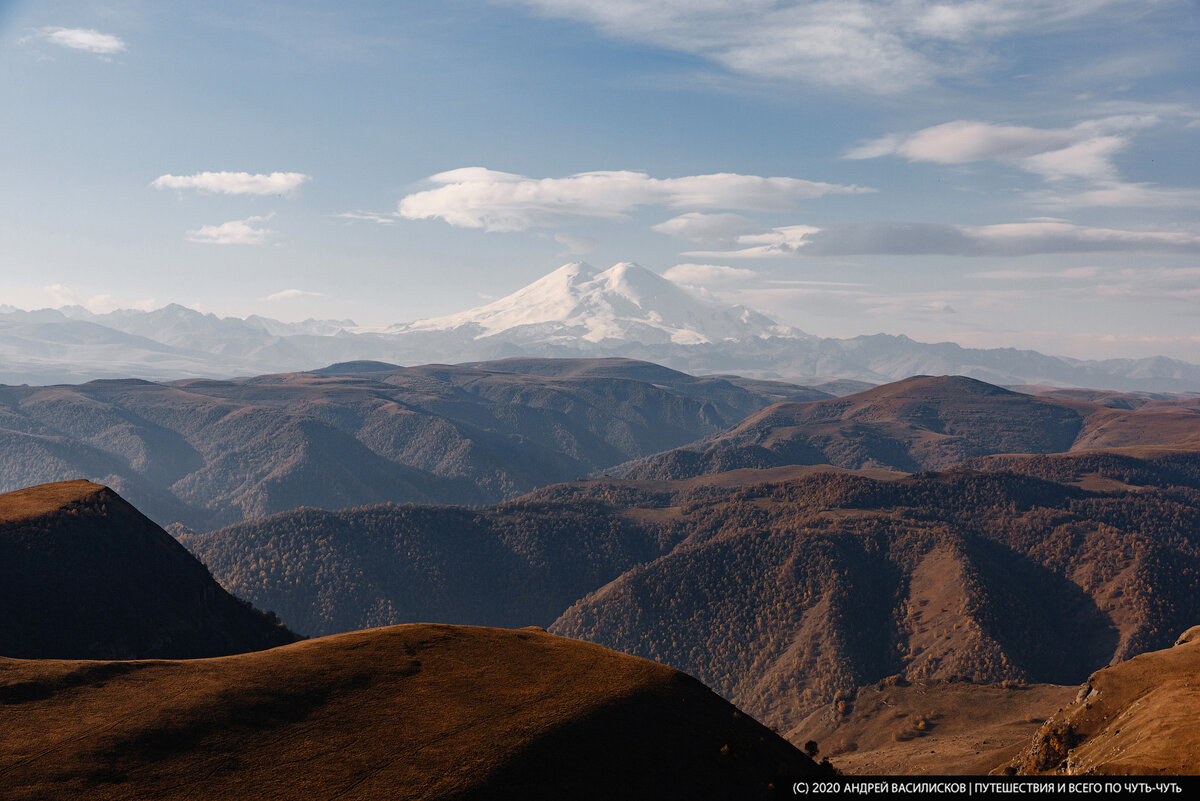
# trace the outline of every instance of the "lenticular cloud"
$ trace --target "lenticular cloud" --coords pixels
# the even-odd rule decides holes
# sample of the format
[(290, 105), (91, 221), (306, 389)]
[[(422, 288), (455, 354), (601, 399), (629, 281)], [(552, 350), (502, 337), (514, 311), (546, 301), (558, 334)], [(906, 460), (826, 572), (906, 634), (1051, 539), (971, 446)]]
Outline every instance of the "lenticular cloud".
[(582, 217), (620, 219), (639, 206), (662, 206), (675, 209), (730, 209), (777, 211), (792, 209), (796, 201), (831, 194), (850, 194), (875, 191), (869, 188), (810, 181), (788, 177), (768, 177), (723, 173), (660, 179), (635, 171), (602, 171), (581, 173), (563, 178), (533, 178), (473, 166), (441, 173), (427, 179), (438, 187), (403, 197), (399, 205), (399, 215), (411, 219), (439, 218), (453, 225), (495, 231), (516, 231), (553, 224), (562, 219)]

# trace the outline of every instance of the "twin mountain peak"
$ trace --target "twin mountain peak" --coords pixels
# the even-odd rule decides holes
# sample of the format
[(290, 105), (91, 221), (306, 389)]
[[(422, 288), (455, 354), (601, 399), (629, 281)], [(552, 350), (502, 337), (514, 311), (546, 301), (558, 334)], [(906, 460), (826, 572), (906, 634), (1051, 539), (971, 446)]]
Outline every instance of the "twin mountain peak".
[(802, 338), (806, 335), (743, 306), (730, 305), (696, 295), (676, 283), (634, 263), (623, 262), (601, 271), (582, 261), (565, 265), (518, 291), (483, 306), (453, 314), (396, 325), (388, 330), (395, 333), (463, 331), (476, 338), (500, 335), (542, 341), (557, 338), (595, 343), (607, 340), (629, 340), (650, 344), (701, 345), (719, 342), (773, 337)]

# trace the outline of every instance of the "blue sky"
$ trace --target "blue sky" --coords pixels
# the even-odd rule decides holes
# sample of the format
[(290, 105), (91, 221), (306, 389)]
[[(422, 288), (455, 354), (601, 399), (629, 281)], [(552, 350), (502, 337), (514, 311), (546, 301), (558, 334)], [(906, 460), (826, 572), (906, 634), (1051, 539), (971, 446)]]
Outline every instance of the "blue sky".
[(801, 2), (766, 0), (468, 0), (332, 3), (0, 2), (0, 303), (29, 308), (78, 303), (98, 311), (179, 303), (224, 315), (345, 318), (381, 325), (460, 310), (514, 290), (566, 261), (636, 261), (720, 299), (747, 304), (813, 334), (840, 336), (882, 332), (989, 347), (1014, 346), (1085, 357), (1167, 354), (1200, 363), (1200, 8), (1190, 0), (1032, 0)]

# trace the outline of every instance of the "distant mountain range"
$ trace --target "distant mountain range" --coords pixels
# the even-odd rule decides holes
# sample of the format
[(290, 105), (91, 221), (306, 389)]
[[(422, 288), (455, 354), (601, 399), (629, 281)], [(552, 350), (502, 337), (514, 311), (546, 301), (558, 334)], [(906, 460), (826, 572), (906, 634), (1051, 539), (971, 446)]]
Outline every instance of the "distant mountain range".
[(732, 376), (693, 376), (651, 363), (620, 359), (513, 359), (496, 362), (405, 368), (378, 362), (351, 362), (313, 371), (228, 380), (197, 379), (160, 383), (129, 379), (43, 387), (0, 386), (0, 491), (81, 476), (117, 489), (157, 521), (202, 531), (303, 506), (333, 509), (388, 502), (480, 504), (505, 500), (547, 485), (605, 472), (649, 479), (674, 479), (738, 469), (815, 465), (911, 471), (944, 468), (968, 458), (1007, 453), (1042, 453), (1130, 446), (1200, 447), (1200, 400), (1102, 394), (1093, 397), (1120, 408), (1085, 401), (1020, 394), (964, 377), (918, 377), (837, 398), (819, 388)]
[[(179, 503), (216, 488), (207, 509), (236, 500), (239, 512), (311, 496), (323, 502), (382, 489), (484, 491), (494, 468), (532, 481), (529, 453), (576, 459), (683, 433), (682, 418), (717, 420), (744, 404), (774, 404), (701, 441), (737, 453), (749, 444), (782, 458), (762, 468), (732, 458), (733, 471), (562, 482), (494, 506), (384, 504), (332, 511), (304, 507), (201, 534), (175, 527), (176, 542), (111, 490), (85, 481), (44, 485), (0, 496), (0, 703), (22, 722), (0, 771), (29, 797), (41, 797), (48, 781), (77, 781), (114, 798), (132, 786), (170, 798), (186, 775), (278, 786), (280, 744), (310, 761), (314, 793), (347, 774), (328, 755), (365, 736), (378, 746), (360, 754), (380, 777), (431, 741), (457, 766), (472, 753), (484, 760), (463, 785), (502, 796), (551, 765), (572, 765), (601, 786), (590, 752), (602, 749), (649, 777), (666, 762), (719, 768), (706, 782), (742, 787), (786, 761), (793, 773), (816, 767), (694, 681), (660, 665), (688, 672), (798, 745), (820, 737), (823, 754), (866, 773), (987, 771), (1190, 770), (1195, 764), (1194, 699), (1180, 683), (1198, 664), (1194, 644), (1139, 660), (1200, 620), (1200, 421), (1195, 400), (1081, 391), (1046, 399), (959, 377), (918, 377), (841, 398), (766, 380), (692, 377), (639, 361), (515, 359), (495, 365), (411, 368), (365, 363), (238, 381), (98, 382), (80, 387), (6, 388), (0, 398), (8, 440), (0, 453), (32, 467), (73, 451), (126, 466)], [(259, 649), (296, 638), (275, 619), (229, 596), (233, 592), (311, 635), (416, 620), (425, 623), (341, 635), (253, 655), (189, 662), (62, 663), (52, 657), (190, 657)], [(410, 435), (419, 449), (456, 457), (457, 479), (397, 462), (413, 453), (385, 450)], [(514, 727), (515, 751), (489, 752), (471, 731)], [(507, 462), (476, 458), (502, 429), (511, 438)], [(550, 628), (546, 632), (431, 625), (448, 622)], [(811, 450), (860, 470), (802, 462)], [(1074, 705), (1065, 690), (1027, 682), (1079, 683)]]
[(178, 523), (201, 530), (306, 505), (333, 509), (388, 501), (469, 504), (493, 502), (680, 445), (717, 432), (774, 402), (829, 399), (828, 392), (784, 383), (733, 377), (695, 377), (653, 364), (624, 360), (516, 360), (487, 364), (406, 368), (380, 363), (347, 363), (307, 373), (289, 373), (226, 381), (196, 379), (159, 384), (133, 379), (44, 387), (0, 387), (0, 491), (84, 476), (115, 488), (163, 525)]
[(758, 412), (731, 429), (677, 449), (647, 457), (631, 465), (614, 468), (612, 473), (646, 479), (677, 479), (743, 468), (762, 468), (802, 464), (828, 464), (845, 468), (882, 468), (908, 472), (951, 467), (972, 457), (1009, 453), (1040, 454), (1127, 447), (1200, 449), (1200, 399), (1155, 400), (1096, 393), (1088, 395), (1118, 408), (1082, 400), (1019, 393), (961, 376), (938, 377), (918, 376), (840, 398), (808, 403), (779, 403)]
[(482, 504), (512, 498), (542, 486), (600, 473), (652, 479), (673, 479), (743, 468), (820, 465), (902, 471), (947, 467), (970, 457), (1019, 452), (1040, 453), (1137, 445), (1184, 448), (1200, 446), (1200, 400), (1101, 394), (1098, 399), (1121, 407), (1017, 393), (963, 377), (913, 378), (836, 399), (819, 388), (732, 376), (696, 377), (654, 364), (622, 359), (516, 359), (486, 363), (406, 368), (375, 362), (353, 362), (310, 371), (222, 381), (199, 379), (160, 383), (129, 379), (43, 387), (0, 386), (0, 491), (81, 476), (114, 487), (161, 524), (206, 530), (303, 506), (333, 509), (387, 502)]
[(1029, 384), (1148, 391), (1200, 391), (1200, 366), (1168, 358), (1081, 360), (1050, 356), (1028, 350), (963, 348), (953, 343), (922, 344), (906, 337), (877, 334), (846, 339), (820, 338), (780, 324), (755, 311), (699, 297), (682, 286), (635, 264), (623, 263), (602, 271), (574, 262), (497, 301), (464, 312), (367, 331), (348, 320), (314, 320), (288, 324), (262, 317), (222, 318), (175, 305), (148, 312), (123, 310), (98, 315), (78, 306), (28, 311), (0, 305), (0, 383), (72, 383), (91, 379), (136, 377), (153, 380), (244, 375), (311, 369), (339, 361), (376, 360), (399, 364), (456, 363), (517, 357), (625, 357), (651, 361), (695, 374), (727, 373), (808, 383), (835, 378), (880, 384), (918, 374), (960, 374), (998, 384)]

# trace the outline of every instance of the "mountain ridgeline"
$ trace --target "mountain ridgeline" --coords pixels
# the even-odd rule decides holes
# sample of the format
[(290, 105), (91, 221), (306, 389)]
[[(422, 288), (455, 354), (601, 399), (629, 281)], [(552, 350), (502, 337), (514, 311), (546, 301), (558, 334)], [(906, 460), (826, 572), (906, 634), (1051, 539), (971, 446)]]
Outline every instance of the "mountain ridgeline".
[(301, 509), (247, 522), (205, 534), (183, 534), (181, 540), (208, 565), (230, 591), (257, 604), (269, 598), (278, 605), (270, 608), (303, 633), (325, 634), (408, 621), (455, 622), (504, 627), (547, 626), (580, 597), (666, 551), (661, 533), (613, 513), (602, 501), (586, 500), (576, 503), (517, 501), (477, 510), (443, 506), (391, 505), (336, 511)]
[(0, 767), (6, 799), (99, 798), (114, 800), (219, 798), (444, 801), (466, 798), (704, 798), (773, 799), (778, 775), (820, 775), (822, 769), (796, 748), (689, 677), (665, 666), (541, 632), (454, 626), (412, 625), (345, 634), (222, 659), (86, 663), (52, 660), (0, 660), (0, 697), (6, 725), (0, 729)]
[[(1015, 456), (1000, 473), (957, 470), (881, 480), (849, 472), (819, 472), (778, 483), (651, 482), (608, 479), (554, 486), (500, 506), (469, 512), (451, 508), (378, 507), (323, 513), (300, 510), (182, 540), (226, 586), (257, 605), (287, 611), (285, 618), (317, 623), (311, 634), (386, 622), (453, 617), (515, 625), (549, 625), (550, 630), (672, 665), (697, 677), (760, 719), (792, 734), (805, 716), (893, 673), (917, 679), (1075, 683), (1099, 667), (1166, 644), (1200, 615), (1200, 488), (1171, 478), (1197, 475), (1195, 453), (1185, 469), (1130, 456), (1080, 455), (1033, 457), (1030, 473), (1048, 472), (1046, 461), (1063, 460), (1061, 483), (1019, 473)], [(1164, 479), (1162, 486), (1123, 483), (1146, 477)]]
[(726, 376), (695, 377), (646, 362), (626, 360), (512, 359), (493, 363), (407, 367), (357, 361), (309, 372), (224, 381), (194, 380), (162, 384), (133, 380), (46, 387), (0, 387), (0, 490), (83, 476), (116, 489), (158, 522), (201, 531), (302, 506), (334, 509), (388, 502), (478, 505), (512, 498), (542, 486), (604, 472), (644, 479), (675, 479), (739, 469), (824, 464), (849, 468), (882, 468), (905, 472), (949, 467), (965, 459), (1005, 453), (1034, 453), (1138, 447), (1200, 448), (1200, 401), (1185, 396), (1148, 401), (1133, 408), (1017, 393), (964, 377), (918, 377), (836, 398), (821, 390), (774, 381)]
[(84, 476), (116, 489), (159, 523), (206, 529), (301, 506), (336, 508), (392, 501), (465, 504), (496, 502), (547, 484), (575, 478), (717, 432), (772, 402), (828, 398), (827, 392), (782, 383), (725, 377), (694, 377), (658, 366), (626, 360), (570, 361), (514, 360), (493, 365), (401, 367), (361, 361), (310, 372), (225, 381), (193, 380), (161, 384), (132, 380), (45, 387), (0, 387), (0, 491)]
[(511, 357), (599, 358), (618, 357), (652, 361), (692, 373), (736, 372), (740, 375), (810, 384), (823, 377), (879, 384), (918, 374), (962, 374), (993, 383), (1113, 388), (1124, 391), (1200, 391), (1200, 366), (1169, 358), (1082, 360), (1050, 356), (1029, 350), (964, 348), (952, 342), (922, 343), (903, 336), (877, 334), (841, 339), (812, 336), (744, 307), (727, 305), (630, 262), (599, 270), (581, 262), (564, 265), (501, 299), (453, 314), (396, 324), (383, 330), (362, 328), (349, 320), (309, 320), (290, 324), (253, 315), (244, 319), (206, 314), (175, 304), (151, 311), (121, 310), (98, 315), (78, 306), (24, 311), (0, 304), (0, 383), (73, 383), (99, 378), (175, 379), (304, 371), (326, 363), (371, 360), (405, 364), (496, 360)]
[[(1023, 753), (1023, 743), (1073, 683), (1098, 681), (1096, 671), (1166, 647), (1200, 618), (1200, 401), (1186, 396), (997, 387), (967, 378), (922, 376), (840, 397), (784, 383), (722, 376), (698, 378), (640, 361), (517, 359), (497, 363), (411, 368), (368, 362), (227, 382), (99, 382), (80, 387), (0, 388), (0, 407), (12, 470), (63, 469), (85, 457), (142, 492), (175, 520), (231, 525), (199, 533), (176, 525), (177, 542), (108, 489), (80, 480), (0, 495), (0, 653), (5, 656), (196, 657), (262, 649), (298, 638), (258, 608), (273, 609), (297, 632), (331, 639), (265, 653), (306, 655), (290, 668), (274, 655), (187, 668), (154, 663), (96, 673), (59, 665), (44, 675), (0, 659), (0, 695), (53, 722), (67, 713), (77, 689), (100, 709), (146, 690), (156, 712), (144, 733), (128, 728), (130, 754), (161, 735), (172, 745), (162, 776), (98, 742), (64, 775), (86, 787), (162, 781), (176, 769), (275, 782), (265, 761), (228, 762), (262, 733), (311, 743), (330, 713), (374, 725), (370, 701), (450, 691), (487, 673), (482, 692), (517, 693), (487, 715), (502, 717), (549, 692), (520, 671), (595, 665), (613, 648), (636, 674), (643, 658), (688, 673), (797, 744), (819, 735), (845, 764), (861, 770), (1072, 770), (1124, 765), (1104, 743), (1121, 735), (1085, 703), (1050, 719)], [(675, 674), (607, 694), (608, 669), (567, 693), (597, 706), (532, 709), (512, 750), (486, 755), (478, 786), (524, 786), (526, 769), (558, 758), (567, 731), (605, 748), (615, 729), (645, 728), (664, 699), (684, 700), (729, 747), (714, 754), (708, 739), (671, 760), (710, 759), (716, 767), (792, 759), (757, 730), (725, 731), (715, 720), (739, 715), (701, 699)], [(1110, 709), (1127, 709), (1147, 678), (1136, 670), (1104, 688)], [(385, 748), (362, 774), (326, 773), (363, 788), (403, 759)], [(462, 725), (444, 731), (425, 708), (410, 719), (423, 738), (461, 737)], [(463, 661), (476, 645), (512, 655), (517, 665)], [(1164, 757), (1126, 737), (1132, 766), (1158, 765)], [(351, 652), (390, 658), (386, 682)], [(294, 692), (255, 684), (259, 673), (297, 682)], [(342, 665), (324, 678), (302, 666), (311, 658)], [(181, 708), (165, 704), (196, 681), (202, 690)], [(935, 728), (945, 753), (913, 745)], [(468, 792), (470, 777), (423, 798)], [(39, 778), (13, 767), (35, 797)], [(1096, 747), (1070, 758), (1078, 735)], [(59, 727), (38, 734), (53, 751)], [(481, 725), (464, 706), (460, 723)], [(445, 623), (508, 628), (463, 630)], [(670, 721), (693, 720), (672, 706)]]
[(615, 469), (628, 478), (677, 479), (744, 468), (762, 468), (799, 464), (827, 464), (848, 468), (885, 468), (907, 472), (948, 468), (970, 458), (996, 454), (1042, 454), (1127, 447), (1200, 449), (1200, 400), (1185, 398), (1143, 403), (1134, 409), (1018, 393), (962, 376), (919, 376), (835, 399), (809, 403), (779, 403), (756, 413), (734, 427), (701, 440)]

